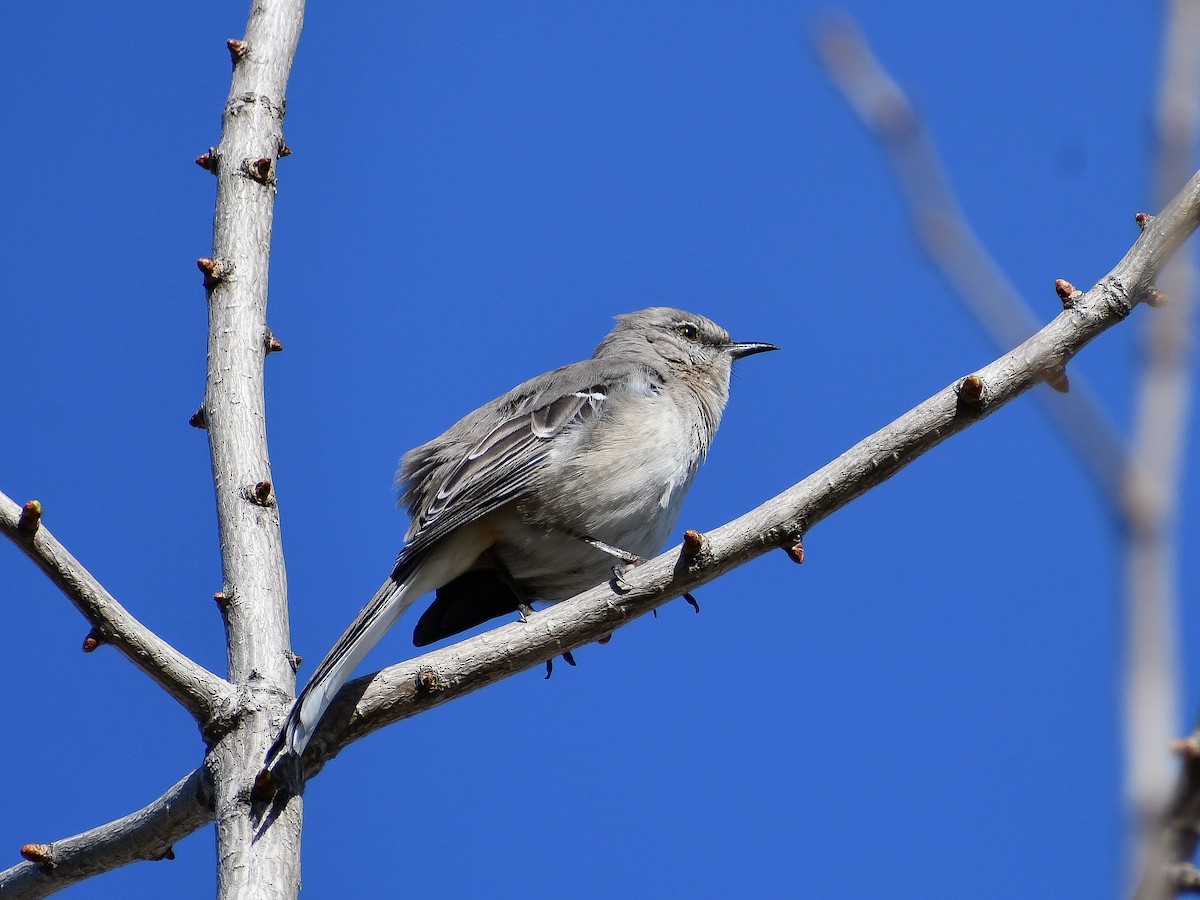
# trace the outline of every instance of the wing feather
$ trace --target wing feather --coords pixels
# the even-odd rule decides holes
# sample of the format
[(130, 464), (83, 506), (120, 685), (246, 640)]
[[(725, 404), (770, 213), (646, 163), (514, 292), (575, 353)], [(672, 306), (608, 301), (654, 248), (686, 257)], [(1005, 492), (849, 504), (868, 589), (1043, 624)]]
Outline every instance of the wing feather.
[(427, 548), (454, 529), (478, 519), (524, 494), (535, 483), (556, 443), (599, 421), (612, 393), (647, 393), (636, 386), (661, 385), (661, 375), (652, 369), (593, 359), (567, 366), (530, 381), (467, 416), (436, 439), (411, 451), (404, 459), (397, 479), (404, 487), (401, 499), (413, 516), (400, 562)]

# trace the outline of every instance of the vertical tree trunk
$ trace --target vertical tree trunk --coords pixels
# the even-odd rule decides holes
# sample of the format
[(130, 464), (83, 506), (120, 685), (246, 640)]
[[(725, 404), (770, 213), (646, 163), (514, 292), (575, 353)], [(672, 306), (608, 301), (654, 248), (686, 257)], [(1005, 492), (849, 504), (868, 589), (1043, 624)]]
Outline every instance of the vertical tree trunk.
[(302, 802), (297, 796), (280, 810), (265, 810), (251, 799), (253, 781), (295, 688), (288, 625), (286, 581), (279, 518), (266, 441), (263, 367), (271, 339), (265, 316), (277, 162), (284, 145), (285, 88), (303, 20), (303, 0), (255, 0), (242, 41), (230, 40), (234, 69), (230, 95), (224, 111), (221, 143), (210, 156), (218, 181), (212, 258), (201, 262), (209, 299), (209, 349), (204, 414), (208, 426), (223, 564), (222, 607), (227, 627), (230, 681), (238, 688), (241, 712), (232, 728), (217, 738), (208, 759), (215, 790), (219, 897), (294, 897), (298, 893)]

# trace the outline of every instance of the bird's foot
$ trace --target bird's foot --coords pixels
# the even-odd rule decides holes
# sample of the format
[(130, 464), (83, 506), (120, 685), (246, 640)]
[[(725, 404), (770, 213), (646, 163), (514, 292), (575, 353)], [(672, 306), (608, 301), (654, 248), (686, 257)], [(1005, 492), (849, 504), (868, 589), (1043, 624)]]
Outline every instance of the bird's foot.
[(644, 564), (647, 560), (640, 557), (635, 557), (617, 565), (613, 566), (612, 571), (613, 576), (612, 583), (613, 589), (618, 593), (628, 593), (633, 587), (625, 577), (625, 573), (638, 566)]

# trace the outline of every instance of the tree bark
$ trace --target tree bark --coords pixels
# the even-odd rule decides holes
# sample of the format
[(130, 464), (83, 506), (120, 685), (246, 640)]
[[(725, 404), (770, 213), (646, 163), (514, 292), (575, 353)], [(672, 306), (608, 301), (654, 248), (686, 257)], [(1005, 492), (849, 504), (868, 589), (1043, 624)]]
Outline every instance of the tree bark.
[(303, 21), (303, 0), (260, 0), (252, 5), (244, 37), (229, 43), (234, 66), (231, 89), (224, 113), (221, 143), (208, 156), (218, 180), (212, 256), (200, 261), (209, 298), (209, 342), (206, 391), (202, 409), (208, 432), (216, 496), (223, 577), (221, 607), (227, 627), (229, 679), (238, 689), (241, 706), (233, 727), (212, 741), (205, 763), (214, 785), (219, 889), (220, 898), (295, 897), (299, 890), (302, 802), (298, 796), (281, 809), (265, 808), (252, 798), (254, 777), (295, 689), (289, 633), (286, 576), (281, 539), (279, 511), (268, 457), (264, 394), (264, 363), (272, 341), (265, 317), (277, 163), (284, 148), (283, 125), (286, 85)]

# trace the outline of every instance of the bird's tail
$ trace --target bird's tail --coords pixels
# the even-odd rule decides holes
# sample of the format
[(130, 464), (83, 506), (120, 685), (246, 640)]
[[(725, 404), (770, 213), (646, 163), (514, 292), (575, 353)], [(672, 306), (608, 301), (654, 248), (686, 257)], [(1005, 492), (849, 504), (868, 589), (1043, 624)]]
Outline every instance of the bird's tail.
[(424, 586), (419, 584), (420, 566), (398, 566), (359, 613), (318, 666), (291, 708), (282, 731), (267, 754), (267, 765), (271, 766), (281, 755), (290, 752), (300, 757), (334, 697), (360, 662), (404, 611), (424, 592)]

